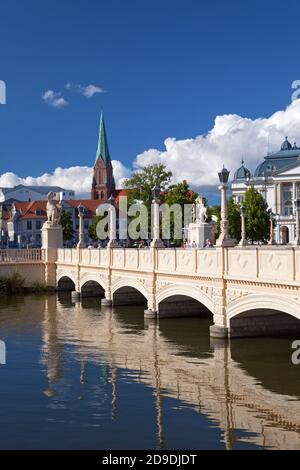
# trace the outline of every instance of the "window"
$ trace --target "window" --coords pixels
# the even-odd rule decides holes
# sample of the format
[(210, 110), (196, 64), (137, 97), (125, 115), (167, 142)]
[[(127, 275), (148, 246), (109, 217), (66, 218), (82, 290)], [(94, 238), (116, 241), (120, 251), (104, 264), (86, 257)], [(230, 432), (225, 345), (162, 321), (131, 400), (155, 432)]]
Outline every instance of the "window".
[(290, 184), (283, 186), (283, 191), (282, 195), (283, 199), (283, 213), (285, 216), (289, 216), (293, 214), (293, 202), (292, 189), (292, 185)]
[(41, 220), (36, 220), (36, 230), (40, 230), (41, 228)]
[(32, 222), (33, 221), (29, 220), (27, 222), (27, 230), (32, 230)]
[(84, 228), (86, 231), (89, 227), (89, 220), (84, 220)]

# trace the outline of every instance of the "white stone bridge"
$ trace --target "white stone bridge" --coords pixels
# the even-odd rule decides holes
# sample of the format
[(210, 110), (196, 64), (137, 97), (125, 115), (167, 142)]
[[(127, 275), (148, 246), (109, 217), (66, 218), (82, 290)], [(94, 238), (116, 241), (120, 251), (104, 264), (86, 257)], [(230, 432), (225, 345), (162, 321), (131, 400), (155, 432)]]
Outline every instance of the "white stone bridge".
[(208, 315), (212, 317), (211, 335), (219, 337), (251, 336), (300, 332), (300, 249), (296, 247), (252, 246), (248, 247), (193, 249), (162, 249), (158, 248), (140, 249), (111, 248), (101, 249), (60, 249), (50, 248), (43, 250), (5, 250), (0, 253), (0, 275), (17, 270), (26, 278), (28, 286), (33, 282), (45, 282), (48, 286), (62, 290), (74, 290), (73, 297), (88, 296), (100, 296), (102, 304), (146, 304), (145, 316), (155, 318), (182, 316)]

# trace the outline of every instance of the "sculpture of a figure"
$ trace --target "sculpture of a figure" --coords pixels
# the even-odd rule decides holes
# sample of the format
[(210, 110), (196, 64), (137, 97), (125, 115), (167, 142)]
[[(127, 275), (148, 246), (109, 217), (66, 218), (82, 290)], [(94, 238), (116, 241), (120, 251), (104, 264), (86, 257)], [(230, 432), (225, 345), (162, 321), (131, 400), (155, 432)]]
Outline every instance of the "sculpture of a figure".
[(207, 214), (207, 208), (205, 205), (205, 198), (204, 198), (200, 196), (196, 199), (196, 221), (201, 223), (205, 223), (207, 220), (208, 219)]
[(53, 197), (55, 196), (53, 192), (49, 192), (47, 196), (47, 207), (46, 205), (47, 213), (47, 221), (49, 225), (58, 225), (60, 220), (61, 211), (62, 207), (60, 202)]
[(196, 221), (196, 206), (195, 202), (192, 206), (192, 223), (195, 223)]

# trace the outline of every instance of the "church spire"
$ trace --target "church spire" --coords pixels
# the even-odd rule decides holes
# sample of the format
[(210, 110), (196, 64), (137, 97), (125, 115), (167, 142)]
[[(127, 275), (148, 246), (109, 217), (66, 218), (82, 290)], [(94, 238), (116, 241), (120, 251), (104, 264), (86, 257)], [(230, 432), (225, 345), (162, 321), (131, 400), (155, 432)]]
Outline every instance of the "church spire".
[(95, 164), (94, 164), (92, 185), (91, 190), (91, 199), (96, 200), (96, 199), (102, 202), (105, 202), (115, 190), (115, 183), (113, 174), (113, 170), (108, 147), (106, 131), (105, 126), (103, 113), (101, 113), (100, 122), (98, 144)]
[(110, 161), (109, 149), (108, 148), (107, 138), (104, 119), (103, 112), (101, 112), (100, 120), (99, 133), (98, 144), (96, 156), (96, 163), (99, 157), (101, 157), (106, 166), (109, 161)]

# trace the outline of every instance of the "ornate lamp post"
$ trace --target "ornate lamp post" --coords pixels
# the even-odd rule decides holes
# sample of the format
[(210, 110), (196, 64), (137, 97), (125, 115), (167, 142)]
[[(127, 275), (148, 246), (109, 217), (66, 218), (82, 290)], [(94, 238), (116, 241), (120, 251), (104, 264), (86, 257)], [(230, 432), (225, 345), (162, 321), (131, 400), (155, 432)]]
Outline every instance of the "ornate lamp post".
[(296, 208), (295, 212), (296, 222), (295, 233), (295, 237), (293, 243), (293, 245), (295, 245), (299, 246), (300, 244), (300, 198), (297, 198), (296, 203)]
[(80, 204), (77, 209), (78, 209), (79, 221), (79, 240), (77, 246), (77, 248), (83, 248), (85, 247), (84, 238), (84, 215), (85, 209), (83, 205), (81, 204)]
[(245, 219), (246, 209), (244, 205), (243, 204), (240, 206), (241, 224), (241, 239), (239, 243), (239, 246), (247, 246), (248, 244), (248, 242), (246, 238)]
[(159, 248), (163, 248), (164, 246), (162, 241), (160, 238), (160, 217), (159, 212), (160, 198), (160, 194), (161, 188), (157, 185), (152, 189), (153, 201), (152, 199), (153, 219), (153, 238), (151, 243), (151, 247)]
[(270, 235), (268, 243), (268, 245), (275, 245), (276, 243), (274, 239), (274, 224), (275, 216), (272, 212), (270, 215)]
[(115, 205), (115, 199), (112, 194), (107, 202), (110, 204), (109, 217), (109, 238), (108, 247), (114, 248), (119, 246), (117, 239), (116, 232), (116, 217), (114, 203)]
[(221, 192), (221, 222), (220, 226), (221, 230), (220, 235), (216, 242), (216, 246), (234, 246), (237, 242), (229, 237), (229, 229), (227, 215), (228, 212), (227, 207), (227, 202), (226, 195), (228, 187), (227, 184), (230, 172), (223, 166), (223, 169), (218, 173), (220, 184), (219, 189)]

